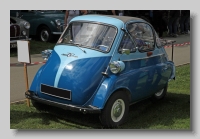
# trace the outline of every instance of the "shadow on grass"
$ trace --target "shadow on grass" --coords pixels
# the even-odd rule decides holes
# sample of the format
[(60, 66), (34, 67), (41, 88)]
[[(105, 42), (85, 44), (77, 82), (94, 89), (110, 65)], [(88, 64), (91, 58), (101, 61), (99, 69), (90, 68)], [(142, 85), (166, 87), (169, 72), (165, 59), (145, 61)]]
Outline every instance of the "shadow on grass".
[[(169, 129), (173, 129), (174, 127), (173, 123), (174, 124), (176, 120), (180, 120), (189, 119), (190, 117), (190, 105), (189, 101), (190, 99), (190, 95), (182, 94), (168, 93), (168, 94), (164, 100), (154, 103), (153, 103), (148, 99), (135, 104), (131, 106), (130, 106), (128, 119), (126, 123), (117, 128), (120, 129), (148, 129), (154, 127), (152, 126), (159, 127), (159, 124), (160, 125), (164, 126)], [(29, 118), (41, 118), (42, 120), (42, 124), (49, 125), (50, 121), (54, 121), (63, 124), (67, 124), (60, 122), (60, 118), (61, 119), (70, 123), (74, 123), (71, 125), (78, 129), (82, 129), (79, 127), (84, 126), (87, 128), (101, 129), (103, 128), (98, 117), (98, 115), (94, 114), (84, 114), (76, 112), (73, 112), (55, 108), (50, 108), (49, 113), (42, 113), (34, 111), (34, 112), (23, 111), (23, 112), (15, 110), (11, 110), (11, 122), (12, 124), (16, 124), (20, 122), (23, 122), (24, 119)], [(190, 125), (186, 125), (186, 129), (190, 129)], [(32, 111), (35, 108), (31, 107)]]
[[(177, 120), (182, 120), (191, 118), (190, 117), (190, 95), (182, 94), (168, 93), (165, 99), (162, 100), (155, 103), (152, 103), (149, 99), (140, 102), (131, 106), (130, 107), (129, 117), (127, 123), (126, 123), (122, 126), (119, 128), (126, 129), (147, 129), (160, 126), (165, 127), (169, 129), (173, 128), (174, 125)], [(186, 125), (188, 130), (190, 127), (190, 125)]]
[[(47, 126), (51, 125), (49, 124), (53, 122), (54, 122), (58, 123), (64, 130), (64, 127), (68, 127), (78, 129), (86, 129), (93, 128), (97, 129), (102, 127), (97, 114), (82, 114), (82, 113), (65, 110), (59, 108), (47, 106), (47, 111), (44, 112), (36, 111), (34, 107), (31, 104), (31, 107), (29, 109), (26, 105), (26, 110), (23, 111), (19, 110), (11, 110), (10, 113), (10, 123), (12, 124), (11, 129), (17, 129), (13, 127), (15, 127), (15, 124), (23, 123), (24, 121), (24, 119), (29, 119), (33, 121), (35, 121), (35, 119), (39, 119), (40, 122), (35, 124)], [(30, 127), (30, 129), (34, 129), (32, 128)], [(82, 127), (85, 126), (87, 127)]]
[[(12, 124), (11, 129), (38, 129), (39, 126), (42, 129), (69, 129), (86, 129), (86, 127), (81, 127), (81, 125), (72, 121), (68, 120), (68, 118), (63, 118), (59, 116), (55, 116), (55, 114), (48, 113), (42, 112), (31, 112), (22, 111), (24, 112), (13, 110), (11, 110), (11, 115), (13, 115), (13, 116), (10, 117), (10, 123)], [(36, 122), (24, 122), (25, 118), (26, 120), (29, 119), (34, 119), (33, 121), (36, 121), (35, 119), (40, 119)], [(18, 124), (21, 122), (28, 125), (18, 128), (17, 125)], [(52, 127), (53, 125), (50, 126), (50, 124), (53, 122), (57, 123), (57, 126), (59, 123), (59, 127)], [(34, 124), (35, 125), (31, 127), (32, 124)], [(19, 115), (18, 117), (14, 115)], [(70, 116), (71, 118), (75, 116)], [(28, 128), (23, 128), (26, 127)], [(37, 127), (37, 128), (33, 128), (36, 127)], [(49, 125), (49, 128), (48, 127)]]

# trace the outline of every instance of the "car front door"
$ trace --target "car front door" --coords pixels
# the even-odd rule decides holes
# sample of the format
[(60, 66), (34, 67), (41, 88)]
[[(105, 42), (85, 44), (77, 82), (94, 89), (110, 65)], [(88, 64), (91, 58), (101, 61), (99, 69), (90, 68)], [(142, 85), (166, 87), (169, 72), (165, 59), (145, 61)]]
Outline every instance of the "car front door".
[[(128, 33), (125, 33), (120, 44), (118, 51), (120, 59), (117, 59), (123, 61), (125, 65), (125, 69), (124, 70), (120, 75), (122, 75), (118, 77), (124, 78), (124, 81), (121, 83), (119, 81), (119, 84), (123, 84), (126, 87), (131, 91), (132, 97), (132, 101), (136, 101), (141, 99), (147, 96), (147, 92), (145, 88), (146, 88), (148, 75), (148, 68), (144, 65), (145, 61), (145, 59), (141, 58), (145, 55), (137, 51), (136, 47), (137, 45)], [(123, 49), (128, 49), (130, 50), (130, 54), (129, 55), (121, 54), (122, 50)], [(118, 79), (120, 80), (122, 79)]]
[(138, 52), (140, 52), (141, 56), (143, 55), (143, 57), (141, 61), (141, 68), (145, 73), (147, 72), (146, 84), (145, 88), (146, 90), (147, 96), (160, 90), (165, 87), (168, 81), (169, 77), (171, 73), (171, 68), (170, 64), (167, 63), (166, 53), (157, 47), (156, 46), (156, 38), (156, 33), (153, 33), (154, 31), (152, 27), (149, 24), (145, 23), (133, 23), (128, 25), (127, 29), (133, 39), (136, 43), (137, 44)]
[(128, 48), (132, 45), (121, 45), (126, 41), (125, 37), (123, 38), (119, 48), (119, 53), (123, 48), (128, 49), (126, 48), (130, 49), (132, 53), (129, 54), (131, 55), (123, 55), (121, 56), (121, 60), (125, 62), (126, 68), (124, 72), (127, 76), (130, 81), (129, 82), (129, 87), (132, 93), (133, 99), (133, 101), (147, 97), (153, 94), (159, 87), (159, 85), (163, 86), (162, 80), (163, 76), (163, 72), (162, 70), (166, 68), (166, 66), (163, 62), (163, 55), (159, 53), (162, 52), (155, 48), (155, 36), (152, 28), (149, 24), (145, 23), (132, 23), (127, 25), (127, 27), (128, 33), (124, 35), (129, 36), (132, 41), (133, 41), (132, 46), (132, 48)]

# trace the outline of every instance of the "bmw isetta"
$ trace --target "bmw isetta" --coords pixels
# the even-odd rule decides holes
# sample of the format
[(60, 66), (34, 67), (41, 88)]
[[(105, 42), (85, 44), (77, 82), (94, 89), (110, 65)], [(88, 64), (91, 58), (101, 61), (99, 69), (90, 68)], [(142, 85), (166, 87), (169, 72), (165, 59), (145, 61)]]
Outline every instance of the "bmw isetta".
[(46, 63), (38, 70), (33, 80), (29, 90), (25, 92), (25, 96), (30, 99), (34, 107), (38, 109), (42, 108), (42, 105), (49, 105), (73, 111), (77, 111), (85, 113), (99, 113), (100, 121), (104, 126), (113, 127), (119, 126), (125, 122), (127, 118), (129, 110), (129, 105), (147, 98), (151, 98), (154, 100), (159, 100), (165, 97), (167, 91), (168, 83), (171, 79), (175, 79), (175, 67), (173, 61), (170, 61), (164, 48), (162, 43), (154, 29), (149, 23), (139, 18), (123, 16), (99, 15), (82, 15), (72, 19), (61, 35), (53, 50), (47, 50), (43, 51), (43, 57), (47, 59)]

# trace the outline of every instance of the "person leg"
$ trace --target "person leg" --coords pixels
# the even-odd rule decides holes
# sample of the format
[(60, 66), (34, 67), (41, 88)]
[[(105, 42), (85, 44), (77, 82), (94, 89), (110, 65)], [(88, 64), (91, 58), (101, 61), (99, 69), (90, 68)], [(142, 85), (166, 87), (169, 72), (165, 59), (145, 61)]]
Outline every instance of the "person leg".
[(168, 24), (169, 20), (167, 16), (165, 14), (162, 18), (162, 24), (163, 32), (165, 32), (169, 33), (168, 30), (169, 32), (168, 28)]
[[(163, 22), (160, 22), (159, 27), (159, 37), (162, 38), (163, 36), (164, 29), (164, 25)], [(162, 20), (161, 19), (161, 21), (162, 21)]]
[(185, 24), (186, 16), (182, 16), (180, 20), (181, 34), (184, 34), (185, 30)]
[(172, 25), (174, 21), (174, 18), (172, 16), (169, 20), (168, 24), (169, 34), (170, 35), (172, 35)]
[(187, 17), (186, 17), (184, 22), (185, 28), (184, 32), (187, 34), (188, 34), (189, 26), (189, 19), (191, 18)]
[(174, 38), (175, 37), (179, 36), (177, 34), (178, 27), (179, 17), (177, 17), (174, 19), (173, 25), (172, 25), (174, 33), (173, 31), (174, 34)]

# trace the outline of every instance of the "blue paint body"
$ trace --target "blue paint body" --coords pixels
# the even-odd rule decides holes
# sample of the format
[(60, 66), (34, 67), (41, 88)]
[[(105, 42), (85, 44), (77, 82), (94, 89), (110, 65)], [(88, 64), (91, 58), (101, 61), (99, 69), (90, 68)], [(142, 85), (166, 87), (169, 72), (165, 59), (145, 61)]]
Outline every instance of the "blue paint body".
[[(75, 18), (70, 22), (77, 21), (82, 21), (103, 23), (112, 25), (117, 28), (117, 34), (115, 38), (114, 42), (109, 52), (105, 53), (87, 48), (82, 48), (87, 52), (85, 53), (79, 48), (77, 46), (60, 44), (55, 46), (53, 51), (47, 62), (40, 68), (36, 74), (34, 79), (31, 85), (30, 90), (34, 92), (38, 97), (60, 103), (76, 105), (77, 106), (86, 106), (90, 105), (98, 108), (103, 109), (107, 101), (112, 94), (119, 89), (123, 89), (127, 90), (131, 97), (131, 103), (143, 99), (152, 95), (159, 90), (163, 88), (174, 75), (175, 71), (174, 64), (168, 60), (167, 55), (163, 47), (159, 48), (156, 45), (155, 48), (152, 52), (153, 53), (149, 58), (146, 52), (141, 52), (137, 51), (128, 55), (124, 54), (119, 54), (117, 50), (124, 33), (125, 32), (120, 29), (126, 26), (121, 20), (109, 17), (100, 16), (92, 15), (87, 15), (85, 16), (80, 16)], [(66, 89), (72, 91), (72, 100), (67, 100), (53, 96), (41, 93), (40, 88), (40, 84), (45, 84), (57, 88)], [(109, 69), (108, 66), (111, 61), (116, 61), (118, 60), (123, 61), (125, 65), (125, 69), (121, 72), (117, 74), (113, 74)], [(106, 71), (110, 77), (106, 77), (101, 74)], [(74, 56), (68, 57), (64, 54), (68, 54), (73, 52)], [(131, 22), (145, 22), (142, 20), (135, 20)]]

